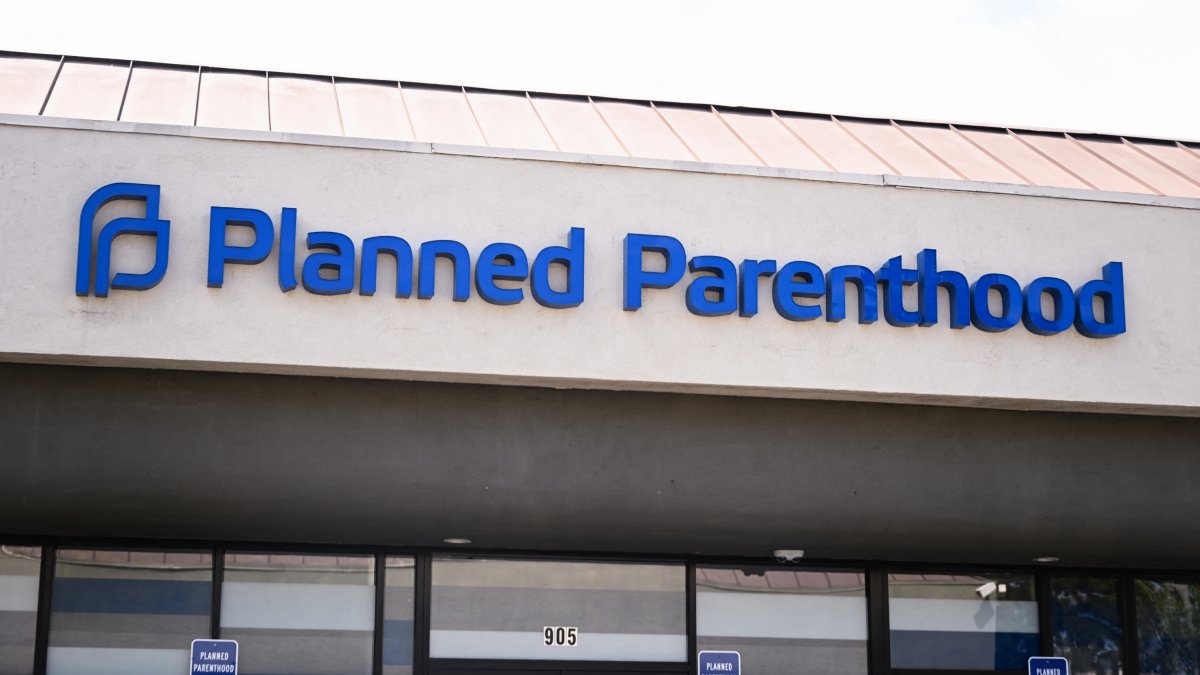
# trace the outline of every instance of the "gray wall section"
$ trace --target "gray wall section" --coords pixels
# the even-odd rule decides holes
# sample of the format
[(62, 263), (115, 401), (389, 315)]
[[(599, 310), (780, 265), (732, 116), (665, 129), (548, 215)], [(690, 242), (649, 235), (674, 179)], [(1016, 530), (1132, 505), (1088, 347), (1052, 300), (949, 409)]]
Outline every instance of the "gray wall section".
[(1014, 563), (1049, 554), (1078, 565), (1200, 567), (1200, 419), (1007, 411), (919, 406), (210, 373), (0, 364), (0, 533), (376, 544), (438, 545), (444, 537), (468, 537), (483, 547), (763, 555), (778, 547), (807, 548), (810, 557)]
[(697, 650), (722, 651), (736, 651), (740, 654), (742, 671), (756, 675), (861, 675), (868, 672), (868, 643), (864, 640), (737, 638), (699, 637)]
[(622, 590), (441, 587), (432, 588), (430, 624), (433, 630), (504, 631), (541, 632), (545, 626), (575, 626), (585, 633), (634, 633), (652, 635), (673, 635), (686, 634), (686, 594), (682, 592), (626, 591)]

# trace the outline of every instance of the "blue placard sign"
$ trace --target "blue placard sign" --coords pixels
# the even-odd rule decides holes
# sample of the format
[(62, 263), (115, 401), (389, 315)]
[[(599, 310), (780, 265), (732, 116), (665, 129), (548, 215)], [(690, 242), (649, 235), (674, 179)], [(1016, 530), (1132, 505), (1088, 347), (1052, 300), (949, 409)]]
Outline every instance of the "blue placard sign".
[(700, 651), (698, 655), (698, 675), (741, 675), (740, 662), (740, 653), (735, 651)]
[(1061, 657), (1030, 657), (1028, 661), (1028, 675), (1069, 675), (1069, 670), (1068, 659)]
[(214, 673), (228, 675), (237, 675), (238, 643), (233, 640), (204, 640), (198, 639), (191, 642), (191, 658), (190, 673)]

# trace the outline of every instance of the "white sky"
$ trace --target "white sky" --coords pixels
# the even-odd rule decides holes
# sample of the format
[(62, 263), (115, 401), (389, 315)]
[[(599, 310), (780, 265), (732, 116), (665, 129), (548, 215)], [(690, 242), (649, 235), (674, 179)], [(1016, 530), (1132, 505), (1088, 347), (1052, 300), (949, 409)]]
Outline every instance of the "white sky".
[(0, 49), (529, 90), (753, 106), (841, 114), (1060, 128), (1200, 140), (1200, 0), (931, 0), (775, 2), (764, 0), (463, 0), (375, 3), (347, 0), (326, 3), (208, 0), (199, 3), (117, 0), (43, 2), (9, 2), (0, 25)]

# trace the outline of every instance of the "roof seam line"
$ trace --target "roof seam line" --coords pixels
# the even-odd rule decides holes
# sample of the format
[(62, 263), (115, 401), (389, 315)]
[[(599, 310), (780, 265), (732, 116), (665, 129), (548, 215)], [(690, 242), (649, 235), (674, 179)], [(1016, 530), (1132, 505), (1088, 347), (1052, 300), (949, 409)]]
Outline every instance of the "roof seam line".
[(193, 127), (198, 127), (198, 113), (199, 109), (203, 72), (203, 66), (197, 66), (197, 72), (198, 76), (197, 78), (196, 97), (194, 106)]
[(347, 135), (346, 132), (342, 113), (340, 103), (340, 98), (337, 87), (336, 76), (331, 76), (330, 81), (335, 101), (335, 107), (337, 114), (340, 132), (343, 137)]
[(119, 106), (116, 119), (120, 121), (123, 115), (124, 106), (126, 102), (131, 82), (134, 65), (134, 61), (130, 60), (127, 75), (127, 77), (122, 96)]
[(763, 166), (770, 166), (765, 160), (733, 127), (716, 108), (715, 106), (711, 105), (709, 107), (711, 111), (723, 124)]
[(972, 139), (964, 133), (952, 123), (949, 128), (960, 137), (982, 152), (1028, 185), (1035, 185), (1036, 183), (1003, 160), (998, 156), (994, 154), (981, 144)]
[(402, 107), (414, 141), (418, 141), (417, 131), (411, 115), (410, 108), (407, 102), (402, 85), (398, 80), (396, 86), (400, 96)]
[(905, 175), (885, 159), (858, 136), (835, 115), (829, 115), (833, 122), (846, 133), (869, 153), (877, 159), (896, 175), (901, 176)]
[(561, 147), (555, 138), (552, 132), (541, 115), (533, 101), (532, 97), (527, 90), (525, 94), (526, 99), (538, 120), (557, 151), (562, 151)]
[(803, 138), (800, 134), (790, 127), (776, 111), (770, 110), (772, 118), (783, 127), (785, 131), (793, 137), (812, 153), (816, 158), (826, 166), (829, 171), (834, 172), (839, 171), (827, 159)]
[(652, 101), (650, 101), (650, 107), (667, 127), (693, 158), (696, 161), (702, 161), (699, 156), (688, 144), (683, 138), (679, 132), (675, 129)]
[(471, 102), (465, 86), (459, 87), (473, 120), (483, 140), (485, 146), (492, 147), (482, 126)]
[(66, 56), (60, 56), (57, 69), (47, 90), (38, 113), (39, 116), (44, 115), (46, 109), (52, 94), (63, 69)]
[(626, 146), (597, 105), (595, 103), (592, 97), (590, 95), (586, 98), (594, 111), (598, 114), (605, 126), (612, 135), (627, 157), (633, 157), (633, 155)]
[(931, 156), (946, 168), (963, 180), (970, 180), (967, 176), (949, 163), (894, 120), (890, 120), (891, 125), (903, 135)]
[(271, 110), (271, 78), (270, 71), (265, 71), (266, 83), (268, 125), (268, 130), (274, 131)]

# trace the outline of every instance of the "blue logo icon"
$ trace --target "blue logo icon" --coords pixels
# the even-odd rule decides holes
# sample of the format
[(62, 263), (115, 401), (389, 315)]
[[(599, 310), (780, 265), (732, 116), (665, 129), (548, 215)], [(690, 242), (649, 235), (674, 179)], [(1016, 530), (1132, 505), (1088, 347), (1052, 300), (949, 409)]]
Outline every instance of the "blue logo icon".
[[(169, 233), (169, 221), (159, 219), (160, 189), (158, 185), (127, 183), (114, 183), (98, 189), (89, 197), (81, 211), (77, 259), (76, 295), (88, 296), (94, 282), (94, 292), (97, 297), (107, 297), (110, 286), (115, 289), (146, 290), (158, 284), (164, 276), (168, 265)], [(112, 241), (121, 234), (151, 235), (156, 238), (155, 260), (152, 268), (147, 272), (139, 274), (117, 273), (109, 280)], [(124, 217), (114, 219), (103, 226), (96, 241), (94, 270), (93, 265), (93, 227), (96, 214), (105, 204), (119, 200), (145, 201), (145, 214), (144, 218)]]

